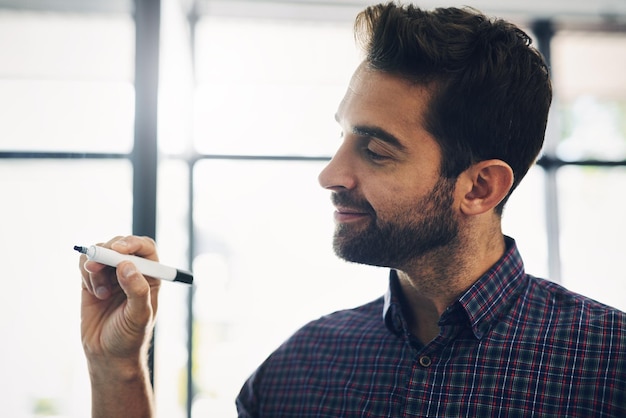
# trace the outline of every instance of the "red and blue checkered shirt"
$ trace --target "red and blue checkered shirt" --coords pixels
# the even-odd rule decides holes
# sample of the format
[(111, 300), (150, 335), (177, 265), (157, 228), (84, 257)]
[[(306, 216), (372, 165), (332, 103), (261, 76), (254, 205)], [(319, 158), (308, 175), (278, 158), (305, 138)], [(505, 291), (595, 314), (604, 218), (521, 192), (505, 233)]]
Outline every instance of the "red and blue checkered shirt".
[(525, 274), (522, 261), (513, 239), (507, 238), (507, 251), (500, 261), (444, 312), (439, 321), (440, 335), (424, 346), (409, 334), (399, 301), (397, 277), (392, 270), (388, 294), (359, 308), (337, 312), (307, 324), (274, 352), (246, 382), (237, 400), (239, 417), (333, 417), (594, 417), (626, 417), (626, 314), (569, 291), (554, 283)]

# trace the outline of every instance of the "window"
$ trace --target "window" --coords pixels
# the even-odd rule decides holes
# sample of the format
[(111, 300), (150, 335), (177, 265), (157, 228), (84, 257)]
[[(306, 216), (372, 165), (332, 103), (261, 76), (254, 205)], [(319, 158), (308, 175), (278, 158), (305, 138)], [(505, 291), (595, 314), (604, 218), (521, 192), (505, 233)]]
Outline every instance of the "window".
[[(88, 416), (89, 383), (79, 336), (80, 285), (73, 245), (89, 244), (134, 231), (138, 201), (156, 210), (156, 235), (163, 262), (195, 270), (196, 287), (166, 283), (162, 288), (155, 342), (154, 377), (159, 417), (235, 416), (234, 399), (243, 381), (270, 352), (302, 324), (334, 310), (351, 307), (378, 297), (386, 289), (386, 270), (339, 262), (331, 252), (332, 210), (328, 194), (317, 183), (317, 175), (341, 141), (333, 115), (359, 58), (352, 36), (352, 21), (360, 6), (307, 2), (161, 1), (158, 120), (149, 121), (150, 128), (158, 127), (158, 142), (147, 145), (159, 153), (156, 197), (137, 197), (149, 185), (137, 163), (137, 105), (153, 93), (135, 84), (136, 56), (146, 49), (135, 47), (135, 35), (142, 30), (131, 14), (131, 2), (81, 2), (63, 11), (42, 0), (39, 10), (22, 10), (26, 6), (0, 7), (0, 188), (3, 204), (0, 214), (0, 249), (9, 256), (5, 262), (5, 290), (0, 293), (0, 330), (6, 342), (0, 350), (0, 368), (6, 381), (1, 416)], [(621, 74), (626, 27), (611, 31), (568, 28), (557, 31), (550, 45), (556, 97), (545, 153), (514, 194), (504, 212), (504, 232), (516, 238), (528, 271), (617, 307), (626, 309), (621, 237), (626, 235), (621, 189), (626, 179), (626, 85)]]
[(562, 160), (575, 163), (558, 169), (557, 175), (562, 266), (562, 281), (565, 286), (623, 310), (626, 310), (626, 274), (622, 264), (624, 246), (620, 238), (626, 235), (626, 225), (622, 213), (626, 199), (621, 192), (626, 182), (626, 82), (619, 69), (626, 65), (626, 32), (583, 32), (579, 30), (564, 30), (556, 34), (553, 41), (554, 61), (554, 77), (558, 95), (560, 133), (554, 154)]
[[(0, 195), (3, 203), (0, 212), (0, 250), (4, 255), (3, 290), (0, 294), (2, 346), (0, 353), (3, 387), (1, 415), (14, 417), (51, 416), (88, 416), (90, 393), (88, 376), (80, 342), (80, 280), (73, 246), (97, 242), (115, 231), (132, 231), (132, 165), (123, 155), (132, 149), (133, 133), (134, 93), (131, 82), (133, 71), (134, 23), (127, 14), (91, 15), (0, 10), (0, 138)], [(73, 154), (78, 157), (100, 154), (98, 158), (57, 158)]]

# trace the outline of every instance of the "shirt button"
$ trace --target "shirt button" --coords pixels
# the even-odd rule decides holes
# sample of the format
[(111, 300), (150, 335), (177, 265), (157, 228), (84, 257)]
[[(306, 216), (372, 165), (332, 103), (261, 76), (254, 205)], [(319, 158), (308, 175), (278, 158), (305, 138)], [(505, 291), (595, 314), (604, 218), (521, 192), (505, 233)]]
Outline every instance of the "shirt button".
[(432, 363), (431, 358), (428, 356), (422, 356), (419, 358), (419, 362), (422, 367), (429, 367)]

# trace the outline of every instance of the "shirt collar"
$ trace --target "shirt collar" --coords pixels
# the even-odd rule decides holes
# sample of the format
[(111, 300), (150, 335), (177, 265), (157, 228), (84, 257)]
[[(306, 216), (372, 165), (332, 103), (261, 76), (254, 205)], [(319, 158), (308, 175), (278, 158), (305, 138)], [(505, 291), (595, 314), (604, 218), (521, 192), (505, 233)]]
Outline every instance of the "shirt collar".
[(404, 317), (402, 313), (401, 305), (399, 300), (400, 286), (398, 280), (397, 273), (394, 269), (390, 271), (389, 285), (388, 289), (384, 296), (383, 319), (387, 328), (397, 335), (401, 335), (406, 330)]
[[(523, 262), (515, 242), (512, 238), (505, 236), (506, 249), (503, 256), (465, 292), (461, 295), (459, 299), (446, 310), (440, 319), (439, 325), (443, 326), (459, 320), (459, 310), (465, 311), (465, 323), (470, 326), (475, 337), (479, 340), (486, 333), (514, 301), (525, 276)], [(402, 312), (399, 295), (401, 291), (396, 271), (392, 270), (390, 274), (389, 287), (384, 297), (383, 318), (387, 327), (396, 334), (400, 335), (407, 332), (406, 322)]]

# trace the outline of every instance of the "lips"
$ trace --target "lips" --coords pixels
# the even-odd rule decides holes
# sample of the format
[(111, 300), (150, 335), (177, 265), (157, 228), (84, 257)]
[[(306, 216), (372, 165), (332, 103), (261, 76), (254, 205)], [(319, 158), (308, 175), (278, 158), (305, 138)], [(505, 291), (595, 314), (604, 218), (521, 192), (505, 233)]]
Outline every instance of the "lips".
[(342, 223), (356, 221), (364, 218), (369, 217), (369, 213), (365, 211), (358, 209), (351, 208), (347, 207), (337, 206), (334, 213), (334, 217), (337, 222), (342, 222)]
[(372, 216), (373, 210), (367, 202), (353, 198), (353, 197), (345, 193), (335, 193), (331, 195), (331, 200), (336, 209), (334, 215), (336, 222), (348, 222), (360, 220)]

